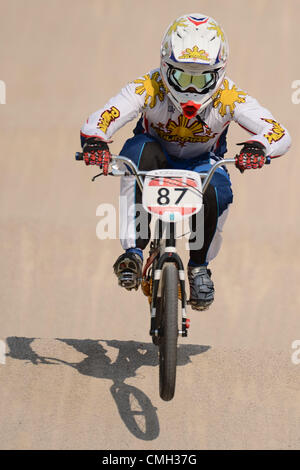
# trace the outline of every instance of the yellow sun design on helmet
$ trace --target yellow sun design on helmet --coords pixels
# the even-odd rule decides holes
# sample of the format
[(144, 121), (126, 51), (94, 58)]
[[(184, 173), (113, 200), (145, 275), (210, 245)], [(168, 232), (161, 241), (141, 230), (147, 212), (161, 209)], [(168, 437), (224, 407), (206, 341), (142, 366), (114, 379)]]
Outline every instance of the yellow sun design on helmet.
[(139, 84), (135, 89), (135, 93), (141, 95), (144, 93), (146, 93), (144, 105), (145, 106), (149, 105), (153, 109), (157, 103), (157, 96), (161, 102), (164, 98), (164, 92), (163, 83), (161, 79), (159, 79), (159, 72), (154, 72), (151, 78), (149, 74), (143, 76), (143, 78), (134, 80), (134, 83)]
[(247, 93), (237, 89), (236, 85), (233, 85), (232, 88), (229, 88), (229, 83), (226, 78), (223, 82), (223, 88), (219, 89), (213, 96), (213, 105), (216, 109), (220, 105), (219, 113), (223, 118), (227, 112), (227, 106), (231, 114), (233, 117), (235, 107), (235, 103), (244, 103), (246, 98)]
[(222, 30), (220, 26), (213, 22), (209, 22), (209, 24), (212, 26), (207, 28), (209, 30), (215, 30), (217, 33), (218, 38), (220, 36), (222, 41), (224, 42), (225, 38), (224, 36), (224, 32)]
[(183, 51), (181, 57), (180, 55), (179, 59), (200, 59), (205, 61), (209, 61), (210, 60), (207, 52), (204, 51), (206, 50), (199, 50), (198, 46), (194, 46), (193, 49), (188, 48), (184, 51)]
[(172, 32), (176, 32), (177, 28), (179, 27), (183, 27), (187, 26), (186, 21), (187, 20), (181, 19), (177, 20), (179, 21), (174, 21), (174, 22), (170, 27), (167, 33), (168, 36), (170, 36)]

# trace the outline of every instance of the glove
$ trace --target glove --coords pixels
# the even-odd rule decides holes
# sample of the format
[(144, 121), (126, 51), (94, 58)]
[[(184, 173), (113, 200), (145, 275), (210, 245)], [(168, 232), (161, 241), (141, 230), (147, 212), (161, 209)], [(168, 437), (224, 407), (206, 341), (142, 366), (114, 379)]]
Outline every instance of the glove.
[(264, 165), (265, 161), (265, 149), (264, 145), (259, 142), (255, 141), (251, 141), (238, 144), (236, 145), (244, 145), (240, 152), (240, 154), (235, 157), (236, 162), (235, 163), (236, 167), (243, 173), (245, 169), (255, 169), (260, 168)]
[(108, 147), (107, 143), (99, 139), (94, 137), (89, 137), (86, 141), (83, 146), (83, 155), (86, 165), (98, 165), (103, 171), (103, 175), (107, 176), (109, 164), (111, 160), (111, 154)]

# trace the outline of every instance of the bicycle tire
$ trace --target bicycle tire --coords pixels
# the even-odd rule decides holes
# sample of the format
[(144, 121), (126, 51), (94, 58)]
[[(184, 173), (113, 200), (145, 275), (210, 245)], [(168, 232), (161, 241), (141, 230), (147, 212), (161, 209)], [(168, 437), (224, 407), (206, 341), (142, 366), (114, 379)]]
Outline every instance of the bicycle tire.
[[(159, 297), (157, 297), (156, 302), (156, 309), (155, 330), (159, 331), (161, 327), (161, 298)], [(158, 335), (152, 335), (152, 341), (155, 346), (159, 346), (160, 342), (160, 336)], [(155, 259), (153, 263), (152, 276), (152, 283), (154, 280), (154, 274), (155, 270), (157, 267), (157, 259)]]
[(166, 263), (163, 268), (162, 275), (162, 284), (160, 312), (161, 317), (159, 339), (159, 389), (160, 397), (165, 401), (169, 401), (174, 397), (176, 381), (177, 352), (178, 330), (178, 271), (174, 263)]

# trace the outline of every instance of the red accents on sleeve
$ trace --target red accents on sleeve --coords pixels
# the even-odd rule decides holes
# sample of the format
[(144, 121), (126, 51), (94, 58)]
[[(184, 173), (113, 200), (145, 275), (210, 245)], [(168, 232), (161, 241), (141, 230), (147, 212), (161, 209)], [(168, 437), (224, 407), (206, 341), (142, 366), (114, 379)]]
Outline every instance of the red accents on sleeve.
[(241, 127), (245, 130), (253, 135), (255, 135), (255, 133), (251, 131), (239, 123), (240, 127)]
[(104, 142), (109, 143), (114, 142), (111, 140), (106, 140), (101, 137), (102, 136), (96, 135), (89, 135), (85, 134), (82, 132), (80, 132), (80, 135), (85, 138), (89, 138), (92, 137), (97, 138)]

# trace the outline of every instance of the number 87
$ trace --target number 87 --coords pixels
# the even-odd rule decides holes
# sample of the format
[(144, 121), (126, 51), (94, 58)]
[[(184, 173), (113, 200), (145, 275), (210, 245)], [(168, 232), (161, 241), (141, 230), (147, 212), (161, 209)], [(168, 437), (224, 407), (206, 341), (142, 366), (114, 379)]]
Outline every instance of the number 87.
[[(168, 197), (170, 193), (170, 190), (167, 188), (163, 187), (158, 190), (158, 194), (159, 196), (157, 199), (157, 203), (160, 205), (168, 205), (170, 202), (170, 198)], [(175, 191), (181, 191), (181, 193), (175, 202), (175, 205), (179, 204), (180, 200), (181, 201), (185, 194), (188, 189), (189, 188), (174, 188)], [(164, 199), (164, 202), (161, 200)]]

